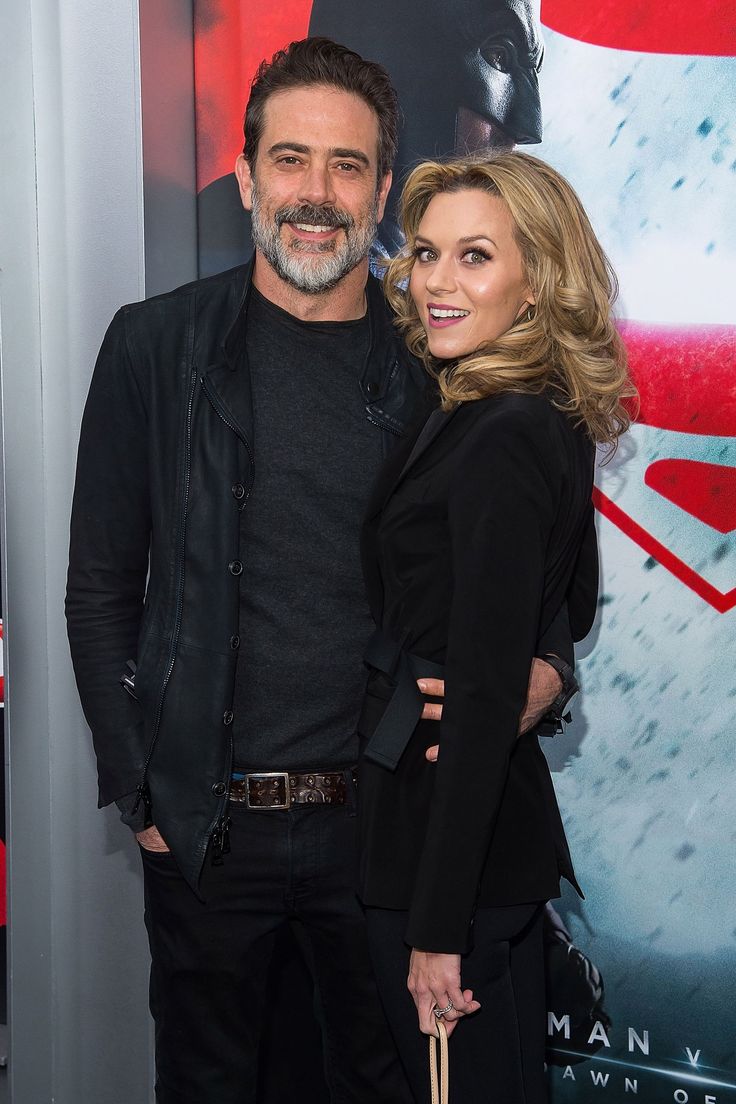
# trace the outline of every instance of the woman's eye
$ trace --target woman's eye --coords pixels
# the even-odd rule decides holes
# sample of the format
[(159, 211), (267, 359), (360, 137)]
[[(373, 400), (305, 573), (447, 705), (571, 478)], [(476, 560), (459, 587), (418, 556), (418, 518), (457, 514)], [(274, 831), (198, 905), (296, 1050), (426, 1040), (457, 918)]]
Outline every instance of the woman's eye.
[(470, 250), (463, 255), (463, 259), (468, 263), (474, 265), (481, 264), (490, 259), (487, 254), (479, 250)]
[(426, 248), (422, 248), (418, 247), (415, 251), (415, 256), (418, 261), (425, 263), (436, 260), (436, 255), (433, 250)]

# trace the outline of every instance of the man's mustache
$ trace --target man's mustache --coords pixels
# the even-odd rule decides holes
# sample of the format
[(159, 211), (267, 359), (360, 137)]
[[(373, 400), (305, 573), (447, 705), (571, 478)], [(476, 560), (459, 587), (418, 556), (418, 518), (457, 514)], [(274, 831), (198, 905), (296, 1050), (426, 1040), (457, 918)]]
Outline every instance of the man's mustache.
[(323, 207), (306, 204), (284, 206), (275, 212), (275, 220), (279, 228), (286, 223), (298, 223), (350, 230), (354, 227), (354, 219), (349, 213), (332, 207)]

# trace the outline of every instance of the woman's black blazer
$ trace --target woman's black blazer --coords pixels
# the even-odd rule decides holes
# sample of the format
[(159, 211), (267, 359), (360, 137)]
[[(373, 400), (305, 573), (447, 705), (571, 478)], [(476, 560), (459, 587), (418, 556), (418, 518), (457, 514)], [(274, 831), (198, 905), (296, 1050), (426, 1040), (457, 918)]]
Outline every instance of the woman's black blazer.
[[(595, 450), (588, 436), (545, 397), (507, 393), (434, 413), (409, 451), (400, 451), (378, 479), (364, 524), (362, 550), (368, 596), (376, 624), (411, 653), (445, 666), (446, 693), (442, 723), (419, 721), (394, 772), (364, 759), (359, 771), (360, 893), (366, 905), (409, 910), (407, 943), (423, 950), (463, 954), (471, 947), (474, 908), (544, 900), (559, 895), (560, 874), (576, 885), (547, 763), (534, 733), (516, 737), (537, 641), (566, 601), (574, 640), (589, 632), (595, 613), (598, 573), (591, 500)], [(360, 727), (364, 747), (383, 713), (394, 686), (386, 675), (372, 672)], [(423, 751), (439, 737), (441, 748), (437, 764), (427, 763)]]

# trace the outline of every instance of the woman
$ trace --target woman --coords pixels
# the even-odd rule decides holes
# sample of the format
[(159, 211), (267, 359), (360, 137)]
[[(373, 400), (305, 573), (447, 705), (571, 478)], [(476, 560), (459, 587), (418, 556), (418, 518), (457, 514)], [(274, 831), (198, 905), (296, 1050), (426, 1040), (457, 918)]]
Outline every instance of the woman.
[[(577, 888), (546, 762), (534, 733), (517, 736), (535, 644), (565, 602), (575, 640), (586, 634), (594, 617), (597, 580), (591, 494), (596, 443), (612, 446), (629, 421), (620, 399), (629, 393), (624, 351), (611, 315), (616, 280), (575, 193), (558, 173), (537, 159), (514, 151), (489, 160), (421, 164), (408, 179), (401, 202), (406, 249), (388, 268), (385, 287), (409, 346), (436, 375), (442, 402), (414, 442), (379, 479), (365, 525), (363, 549), (367, 588), (378, 628), (365, 658), (372, 669), (361, 724), (364, 748), (360, 774), (361, 896), (367, 910), (379, 987), (417, 1099), (429, 1100), (426, 1035), (435, 1032), (435, 1015), (443, 1015), (452, 1038), (452, 1100), (531, 1104), (546, 1099), (543, 1074), (545, 1011), (540, 913), (564, 874)], [(425, 753), (436, 738), (413, 688), (419, 676), (446, 678), (439, 760), (431, 763)]]

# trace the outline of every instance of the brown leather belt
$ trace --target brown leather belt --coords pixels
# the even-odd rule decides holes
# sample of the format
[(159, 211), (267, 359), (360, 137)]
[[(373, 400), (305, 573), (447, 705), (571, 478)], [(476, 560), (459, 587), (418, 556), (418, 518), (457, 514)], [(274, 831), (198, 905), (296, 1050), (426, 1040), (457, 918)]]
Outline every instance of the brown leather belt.
[(244, 805), (251, 809), (285, 810), (296, 804), (326, 804), (339, 805), (348, 803), (348, 776), (355, 784), (355, 770), (334, 772), (252, 772), (242, 775), (237, 774), (231, 779), (229, 795), (231, 802)]

